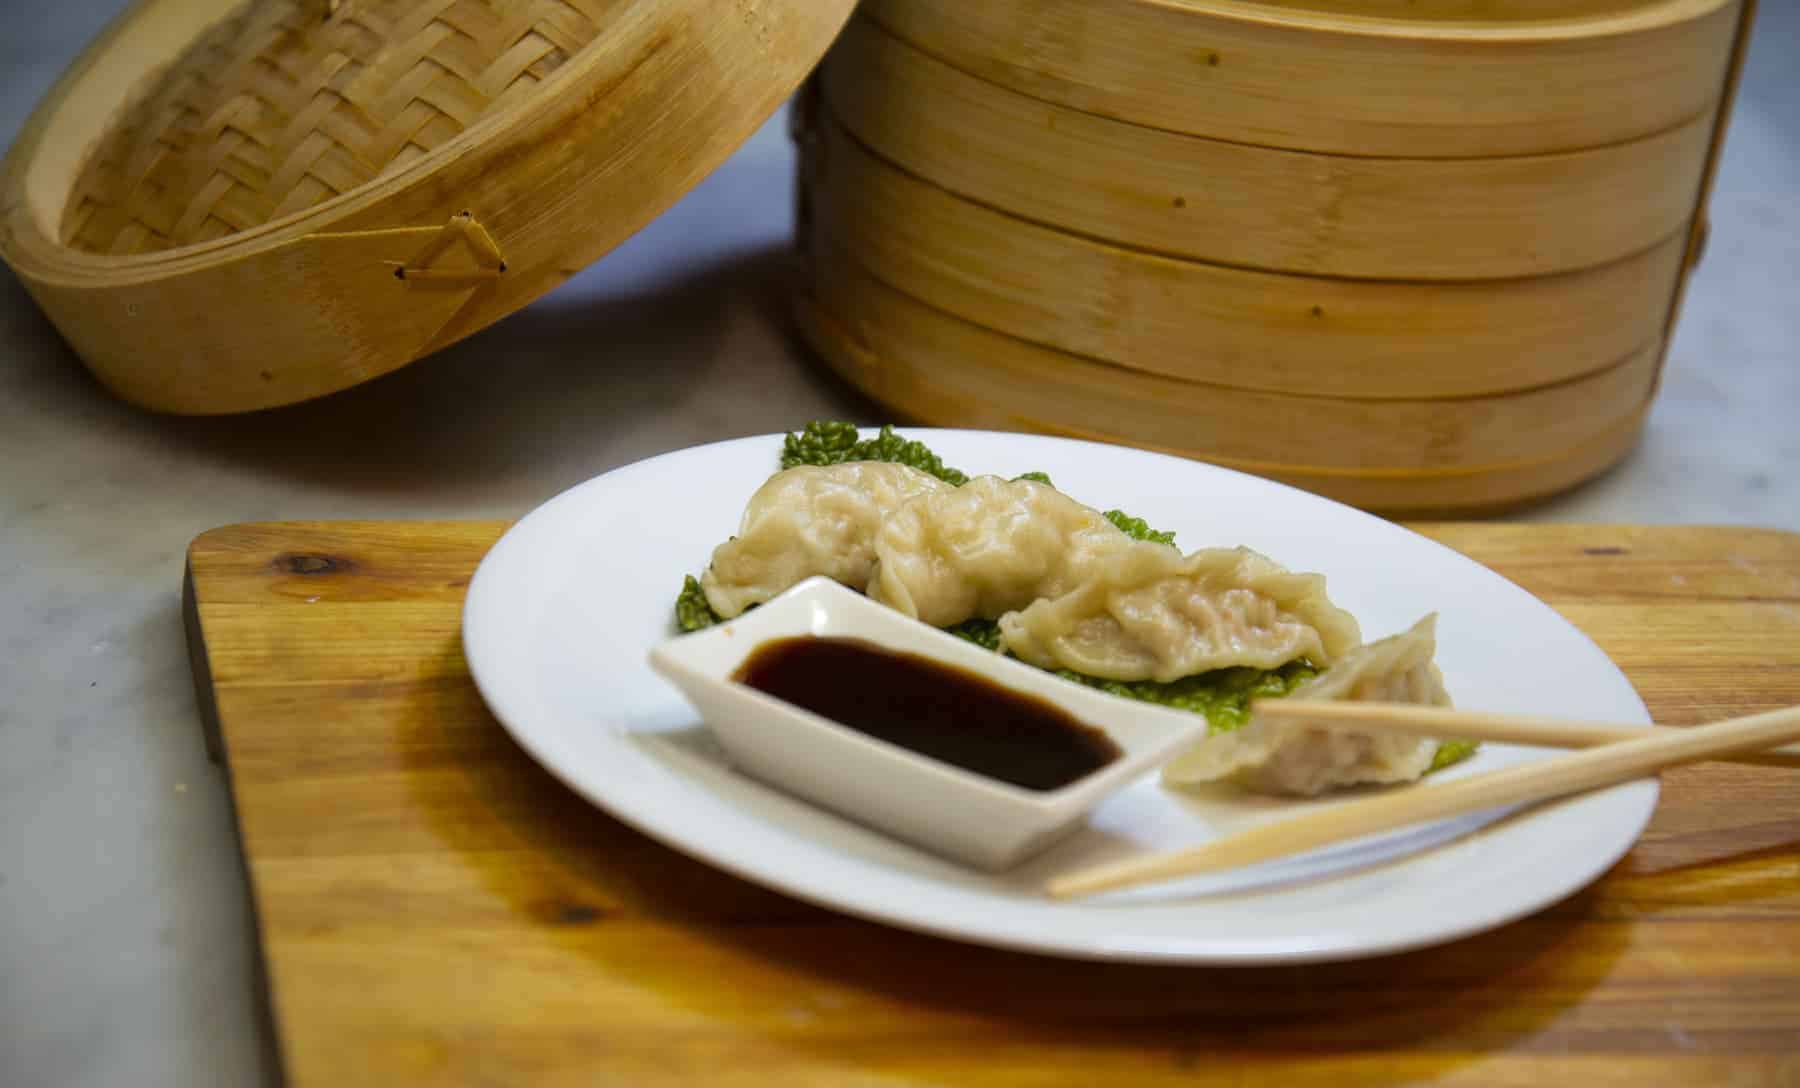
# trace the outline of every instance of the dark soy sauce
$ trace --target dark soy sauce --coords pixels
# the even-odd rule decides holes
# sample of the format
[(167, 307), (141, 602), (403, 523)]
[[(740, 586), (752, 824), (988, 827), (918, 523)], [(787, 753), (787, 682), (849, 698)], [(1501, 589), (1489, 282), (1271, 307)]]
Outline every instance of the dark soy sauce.
[(912, 654), (893, 652), (861, 639), (800, 636), (773, 640), (756, 648), (731, 678), (869, 736), (979, 774), (1032, 790), (1052, 791), (1086, 776), (1120, 756), (1118, 746), (1102, 732), (1040, 698), (1011, 691), (974, 672)]

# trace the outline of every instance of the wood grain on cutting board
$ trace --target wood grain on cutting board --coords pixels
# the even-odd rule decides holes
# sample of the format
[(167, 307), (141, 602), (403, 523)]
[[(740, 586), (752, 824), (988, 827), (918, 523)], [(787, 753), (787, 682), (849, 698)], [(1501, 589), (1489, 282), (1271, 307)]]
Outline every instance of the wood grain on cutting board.
[[(1251, 969), (1167, 968), (1079, 963), (971, 947), (849, 919), (746, 883), (656, 844), (583, 802), (528, 759), (484, 709), (460, 652), (460, 612), (468, 577), (505, 524), (368, 522), (243, 525), (203, 534), (189, 552), (189, 622), (201, 698), (231, 780), (288, 1082), (294, 1086), (568, 1084), (855, 1085), (1131, 1083), (1335, 1085), (1800, 1083), (1800, 781), (1784, 770), (1709, 764), (1668, 773), (1657, 814), (1639, 844), (1597, 884), (1530, 918), (1447, 946), (1356, 963)], [(1800, 702), (1800, 535), (1740, 529), (1437, 524), (1419, 529), (1519, 581), (1593, 636), (1633, 680), (1659, 722), (1681, 725)]]

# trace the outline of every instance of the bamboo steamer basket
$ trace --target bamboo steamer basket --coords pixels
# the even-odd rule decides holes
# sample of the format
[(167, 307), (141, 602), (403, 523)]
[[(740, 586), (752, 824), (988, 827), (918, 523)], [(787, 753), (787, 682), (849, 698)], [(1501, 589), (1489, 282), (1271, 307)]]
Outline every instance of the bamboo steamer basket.
[(1694, 212), (1715, 120), (1710, 112), (1641, 139), (1579, 150), (1501, 157), (1434, 159), (1331, 155), (1227, 141), (1123, 123), (1013, 91), (953, 68), (859, 17), (834, 47), (823, 68), (824, 107), (875, 154), (914, 175), (966, 198), (1060, 229), (1165, 254), (1266, 270), (1359, 278), (1454, 280), (1533, 276), (1590, 267), (1643, 251), (1677, 231)]
[[(1362, 400), (1256, 392), (1176, 380), (1111, 366), (1013, 338), (935, 309), (873, 279), (815, 220), (801, 318), (808, 335), (834, 369), (859, 388), (910, 417), (958, 426), (992, 426), (1082, 435), (1141, 445), (1279, 476), (1406, 483), (1413, 478), (1490, 473), (1586, 448), (1639, 419), (1655, 379), (1660, 344), (1652, 344), (1596, 375), (1520, 393), (1434, 400)], [(1528, 497), (1488, 494), (1459, 505), (1483, 505)]]
[(1365, 156), (1473, 158), (1583, 149), (1633, 140), (1710, 114), (1724, 82), (1740, 15), (1735, 0), (985, 0), (866, 0), (862, 10), (890, 33), (968, 73), (1034, 97), (1145, 126), (1248, 143)]
[[(1130, 445), (1236, 468), (1365, 508), (1398, 515), (1464, 515), (1474, 509), (1493, 514), (1561, 491), (1612, 465), (1635, 445), (1643, 420), (1643, 411), (1630, 411), (1561, 448), (1537, 450), (1510, 461), (1425, 468), (1334, 467), (1221, 456), (1209, 425), (1232, 417), (1223, 410), (1193, 419), (1167, 414), (1147, 427), (1139, 410), (1145, 401), (1107, 386), (1073, 357), (1064, 360), (923, 306), (866, 278), (826, 246), (826, 259), (816, 262), (806, 290), (797, 296), (796, 314), (807, 338), (836, 374), (906, 417), (942, 425), (1036, 432)], [(957, 365), (975, 350), (997, 352), (1017, 378), (998, 389), (981, 379), (985, 369)], [(1045, 362), (1076, 365), (1041, 396), (1019, 396), (1022, 390), (1039, 386)], [(1337, 431), (1354, 450), (1364, 429), (1389, 421), (1366, 417), (1337, 422)], [(1209, 405), (1203, 390), (1176, 384), (1164, 390), (1198, 405)], [(1444, 425), (1434, 413), (1414, 413), (1430, 442)], [(1273, 438), (1308, 430), (1276, 414)], [(1283, 406), (1265, 402), (1239, 406), (1269, 414)], [(1071, 409), (1070, 393), (1093, 398), (1084, 409)]]
[(28, 121), (0, 171), (0, 253), (92, 371), (121, 397), (160, 411), (203, 414), (257, 409), (317, 397), (392, 370), (486, 326), (567, 279), (658, 215), (754, 131), (812, 69), (848, 15), (853, 0), (763, 0), (725, 5), (699, 0), (138, 0), (77, 60)]
[(936, 371), (922, 375), (898, 369), (821, 306), (815, 292), (809, 289), (798, 295), (794, 309), (805, 336), (831, 368), (848, 382), (906, 416), (933, 424), (1031, 431), (1133, 446), (1198, 459), (1273, 479), (1354, 505), (1396, 516), (1426, 517), (1500, 513), (1564, 491), (1615, 464), (1636, 444), (1644, 413), (1630, 414), (1571, 446), (1506, 463), (1416, 471), (1374, 468), (1361, 470), (1237, 460), (1186, 444), (1163, 447), (1140, 437), (1106, 430), (1087, 418), (1062, 423), (1010, 409), (1003, 403), (974, 401), (961, 391), (932, 385)]
[(1751, 0), (1091, 0), (1005, 0), (959, 7), (939, 0), (869, 0), (823, 64), (796, 120), (802, 160), (799, 242), (807, 271), (796, 309), (804, 334), (836, 372), (892, 409), (929, 423), (1020, 428), (1135, 444), (1242, 468), (1383, 512), (1492, 512), (1555, 493), (1603, 471), (1632, 449), (1647, 415), (1688, 273), (1705, 243), (1705, 202), (1753, 13)]
[(1560, 275), (1480, 282), (1377, 281), (1288, 275), (1164, 257), (1055, 230), (967, 201), (885, 164), (848, 136), (832, 118), (820, 117), (814, 165), (807, 180), (813, 216), (878, 280), (956, 317), (1037, 344), (1155, 374), (1244, 390), (1367, 398), (1465, 397), (1556, 384), (1603, 370), (1659, 341), (1686, 248), (1685, 227), (1644, 251), (1611, 263)]

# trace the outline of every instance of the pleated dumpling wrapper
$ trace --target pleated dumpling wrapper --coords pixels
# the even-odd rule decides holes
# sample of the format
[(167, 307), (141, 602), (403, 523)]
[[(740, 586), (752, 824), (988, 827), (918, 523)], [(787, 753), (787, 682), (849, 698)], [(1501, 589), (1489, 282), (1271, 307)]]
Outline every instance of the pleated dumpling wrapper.
[(931, 625), (945, 627), (974, 618), (994, 619), (1044, 597), (1064, 593), (1097, 574), (1117, 553), (1139, 549), (1178, 556), (1171, 546), (1133, 540), (1094, 509), (1039, 481), (982, 476), (955, 488), (926, 494), (904, 503), (882, 526), (874, 542), (878, 565), (868, 589), (871, 598)]
[(1318, 666), (1329, 666), (1361, 642), (1357, 620), (1327, 599), (1323, 575), (1292, 572), (1249, 548), (1208, 548), (1185, 556), (1169, 547), (1142, 546), (1113, 553), (1085, 580), (1060, 596), (1046, 597), (1000, 619), (1002, 646), (1022, 660), (1046, 668), (1066, 668), (1086, 675), (1121, 681), (1152, 680), (1167, 682), (1230, 666), (1272, 669), (1303, 658)]
[(733, 618), (812, 576), (824, 575), (859, 592), (866, 590), (875, 561), (874, 538), (888, 516), (910, 498), (931, 492), (952, 490), (950, 484), (903, 464), (857, 461), (824, 466), (798, 466), (774, 474), (749, 500), (737, 535), (717, 547), (700, 583), (708, 602), (719, 618)]
[[(1177, 756), (1163, 767), (1164, 782), (1179, 786), (1227, 779), (1260, 793), (1311, 796), (1341, 786), (1404, 782), (1418, 779), (1432, 767), (1439, 741), (1397, 734), (1375, 734), (1311, 724), (1303, 720), (1271, 719), (1256, 716), (1253, 704), (1251, 721), (1240, 729), (1212, 735)], [(1424, 617), (1408, 631), (1359, 647), (1290, 694), (1291, 699), (1377, 701), (1448, 707), (1452, 703), (1434, 659), (1436, 613)]]

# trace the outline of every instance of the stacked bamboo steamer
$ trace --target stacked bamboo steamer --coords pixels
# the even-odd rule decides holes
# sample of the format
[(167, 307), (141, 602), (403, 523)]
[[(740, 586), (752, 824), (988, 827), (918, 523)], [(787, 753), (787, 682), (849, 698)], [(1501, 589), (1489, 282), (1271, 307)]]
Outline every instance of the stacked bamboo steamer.
[(1563, 489), (1613, 464), (1633, 445), (1652, 397), (1683, 281), (1703, 236), (1705, 191), (1751, 12), (1739, 0), (866, 0), (795, 111), (802, 149), (800, 238), (808, 272), (796, 307), (809, 339), (836, 371), (901, 414), (932, 423), (1034, 430), (1125, 442), (1248, 469), (1364, 506), (1388, 511), (1491, 510)]

